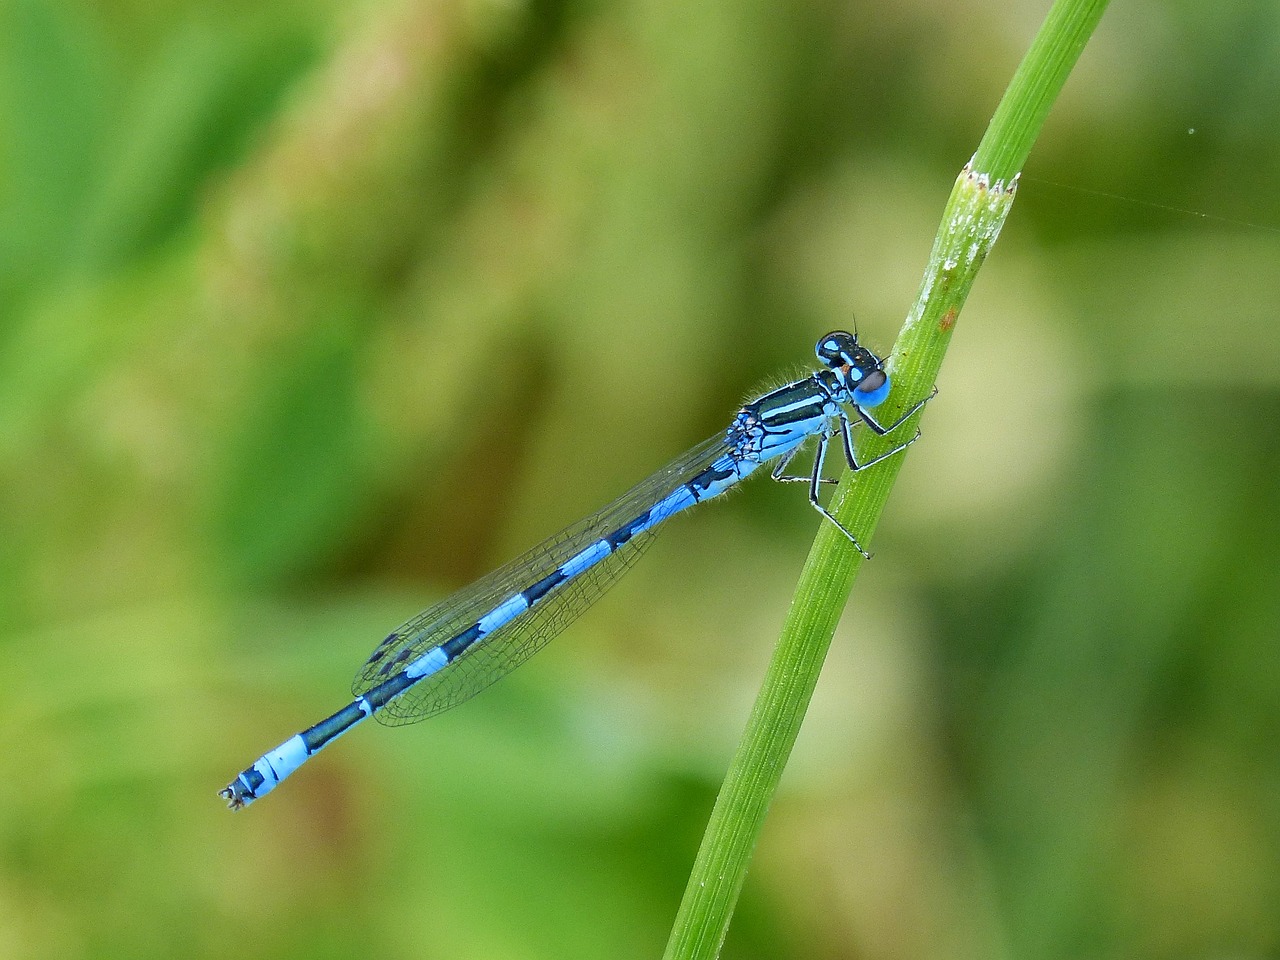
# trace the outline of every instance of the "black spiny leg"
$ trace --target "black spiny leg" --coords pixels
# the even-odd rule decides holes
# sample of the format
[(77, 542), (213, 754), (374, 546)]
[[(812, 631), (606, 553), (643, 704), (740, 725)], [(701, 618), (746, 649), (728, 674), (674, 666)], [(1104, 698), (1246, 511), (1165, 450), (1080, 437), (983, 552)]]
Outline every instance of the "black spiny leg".
[[(842, 415), (841, 419), (842, 437), (846, 459), (851, 470), (856, 471), (862, 470), (903, 451), (921, 437), (921, 431), (917, 428), (915, 435), (910, 439), (864, 463), (858, 464), (854, 453), (849, 420)], [(901, 426), (904, 422), (924, 407), (927, 402), (938, 394), (936, 385), (930, 395), (917, 402), (893, 423), (887, 427), (882, 426), (866, 411), (855, 404), (854, 408), (862, 421), (879, 436), (884, 436)]]
[[(865, 559), (871, 559), (871, 554), (866, 551), (855, 536), (832, 514), (819, 501), (820, 484), (824, 481), (821, 475), (824, 460), (830, 438), (830, 434), (825, 431), (819, 434), (813, 469), (810, 479), (809, 500), (812, 506), (824, 517), (837, 527), (849, 540)], [(844, 430), (847, 443), (848, 431), (847, 423), (842, 416), (841, 421), (845, 426)]]
[[(784, 471), (799, 451), (800, 447), (796, 446), (781, 458), (771, 473), (771, 479), (780, 482), (799, 482), (812, 483), (811, 474), (799, 475), (784, 474)], [(838, 479), (830, 478), (820, 478), (819, 482), (833, 484), (838, 483)]]
[[(851, 470), (855, 472), (863, 470), (876, 464), (903, 451), (921, 437), (919, 428), (912, 438), (879, 455), (864, 463), (858, 463), (854, 452), (849, 421), (842, 416), (841, 421), (843, 446), (847, 462)], [(901, 418), (890, 431), (901, 424), (905, 418)], [(860, 414), (866, 415), (859, 409)]]
[(937, 395), (937, 388), (935, 385), (930, 395), (917, 402), (904, 413), (892, 424), (886, 427), (879, 424), (871, 414), (855, 403), (854, 408), (863, 422), (878, 435), (883, 436), (898, 428), (908, 419), (924, 407), (927, 402)]
[[(809, 477), (784, 474), (799, 448), (794, 448), (781, 458), (771, 474), (773, 479), (780, 482), (809, 482), (809, 502), (824, 517), (840, 530), (866, 560), (873, 556), (864, 549), (856, 537), (820, 502), (819, 495), (822, 483), (838, 483), (836, 479), (824, 478), (822, 474), (824, 461), (832, 434), (826, 430), (818, 434), (813, 466)], [(922, 436), (919, 428), (913, 437), (864, 463), (859, 463), (855, 457), (850, 419), (842, 414), (839, 418), (841, 440), (845, 457), (850, 469), (857, 473), (903, 451)], [(889, 426), (883, 426), (865, 410), (853, 403), (861, 421), (881, 437), (898, 428), (922, 408), (937, 392), (936, 386), (931, 394), (915, 404)]]

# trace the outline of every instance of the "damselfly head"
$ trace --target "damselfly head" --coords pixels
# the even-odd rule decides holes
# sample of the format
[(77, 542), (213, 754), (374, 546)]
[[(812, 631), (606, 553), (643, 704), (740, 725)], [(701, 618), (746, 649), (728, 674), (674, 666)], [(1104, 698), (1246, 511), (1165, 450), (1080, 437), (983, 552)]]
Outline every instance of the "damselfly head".
[(873, 406), (883, 401), (888, 393), (888, 378), (883, 369), (882, 360), (869, 350), (858, 343), (856, 335), (843, 331), (833, 331), (820, 339), (815, 347), (818, 359), (837, 374), (847, 389), (853, 392), (853, 401), (862, 406)]

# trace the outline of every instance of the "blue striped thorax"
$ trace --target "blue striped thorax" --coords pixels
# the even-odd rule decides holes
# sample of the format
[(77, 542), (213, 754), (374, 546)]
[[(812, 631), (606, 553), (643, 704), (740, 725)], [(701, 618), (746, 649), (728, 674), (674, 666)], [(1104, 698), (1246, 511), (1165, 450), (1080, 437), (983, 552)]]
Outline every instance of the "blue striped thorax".
[(864, 408), (874, 407), (884, 401), (891, 388), (880, 358), (857, 342), (856, 336), (843, 331), (835, 331), (821, 338), (816, 345), (816, 355), (826, 367), (807, 378), (784, 385), (747, 404), (739, 411), (728, 433), (731, 444), (740, 455), (764, 460), (783, 455), (842, 415), (839, 407), (846, 404)]

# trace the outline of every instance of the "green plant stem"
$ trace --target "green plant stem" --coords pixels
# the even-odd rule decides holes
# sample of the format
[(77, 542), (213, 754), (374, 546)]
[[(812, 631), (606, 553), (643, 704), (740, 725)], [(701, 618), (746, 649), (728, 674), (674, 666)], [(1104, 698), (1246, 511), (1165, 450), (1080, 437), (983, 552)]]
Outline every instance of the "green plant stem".
[[(766, 813), (796, 738), (834, 632), (862, 559), (839, 531), (823, 523), (801, 574), (794, 600), (742, 738), (712, 812), (664, 956), (668, 960), (701, 960), (718, 956)], [(948, 202), (919, 290), (887, 365), (895, 388), (889, 401), (877, 413), (882, 422), (892, 422), (917, 399), (930, 393), (960, 310), (1013, 202), (1017, 176), (1053, 103), (1107, 5), (1107, 0), (1057, 0), (1014, 76), (971, 163), (961, 172)], [(832, 499), (831, 511), (866, 544), (871, 538), (904, 458), (897, 455), (869, 470), (846, 474)], [(886, 438), (863, 431), (857, 449), (863, 463), (912, 435), (914, 420)]]

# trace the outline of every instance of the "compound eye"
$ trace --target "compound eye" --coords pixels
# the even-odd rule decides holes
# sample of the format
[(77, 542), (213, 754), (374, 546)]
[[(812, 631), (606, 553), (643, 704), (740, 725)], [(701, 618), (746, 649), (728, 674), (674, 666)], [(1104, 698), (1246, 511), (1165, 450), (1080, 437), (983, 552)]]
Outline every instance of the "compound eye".
[(886, 374), (882, 370), (876, 369), (865, 374), (857, 384), (856, 389), (860, 391), (870, 393), (875, 391), (881, 387), (888, 379)]
[(882, 402), (887, 396), (889, 392), (889, 379), (883, 370), (877, 368), (869, 371), (854, 386), (855, 402), (861, 406), (875, 406)]

